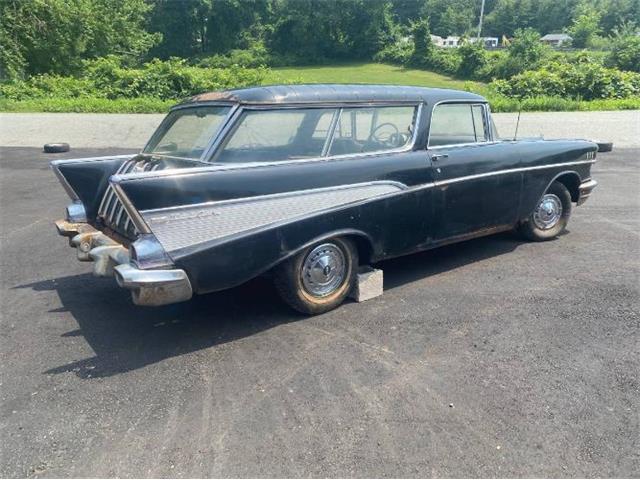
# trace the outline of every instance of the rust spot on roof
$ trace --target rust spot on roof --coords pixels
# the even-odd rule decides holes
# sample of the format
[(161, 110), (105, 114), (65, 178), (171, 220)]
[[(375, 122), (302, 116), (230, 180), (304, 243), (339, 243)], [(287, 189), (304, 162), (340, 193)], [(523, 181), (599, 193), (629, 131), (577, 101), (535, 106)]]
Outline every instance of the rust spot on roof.
[(191, 97), (189, 101), (195, 102), (206, 101), (218, 101), (222, 100), (229, 101), (238, 101), (238, 97), (230, 92), (224, 91), (216, 91), (204, 93)]

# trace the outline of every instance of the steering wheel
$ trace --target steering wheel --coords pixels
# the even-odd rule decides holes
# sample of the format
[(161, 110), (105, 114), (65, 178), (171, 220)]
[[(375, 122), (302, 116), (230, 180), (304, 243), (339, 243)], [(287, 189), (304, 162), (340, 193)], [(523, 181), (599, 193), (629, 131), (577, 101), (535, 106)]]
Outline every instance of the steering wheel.
[[(388, 122), (382, 123), (374, 128), (367, 140), (368, 143), (373, 142), (386, 145), (394, 146), (395, 141), (399, 140), (400, 134), (399, 130), (395, 124)], [(392, 131), (390, 132), (381, 131), (383, 127), (391, 127)]]

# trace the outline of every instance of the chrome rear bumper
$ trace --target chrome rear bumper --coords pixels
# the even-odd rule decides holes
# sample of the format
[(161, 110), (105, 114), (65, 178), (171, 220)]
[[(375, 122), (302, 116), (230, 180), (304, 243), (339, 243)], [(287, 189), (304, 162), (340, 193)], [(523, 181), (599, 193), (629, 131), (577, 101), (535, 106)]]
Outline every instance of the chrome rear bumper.
[(579, 187), (579, 197), (576, 205), (581, 205), (586, 202), (590, 195), (597, 185), (597, 181), (590, 179), (581, 183)]
[(55, 224), (59, 234), (69, 238), (69, 244), (76, 249), (78, 260), (83, 261), (89, 261), (94, 262), (94, 275), (103, 277), (114, 276), (119, 286), (131, 290), (133, 302), (137, 305), (150, 306), (159, 306), (189, 300), (194, 294), (188, 277), (182, 269), (155, 269), (151, 270), (139, 269), (131, 263), (128, 249), (87, 223), (75, 223), (64, 220), (57, 220)]

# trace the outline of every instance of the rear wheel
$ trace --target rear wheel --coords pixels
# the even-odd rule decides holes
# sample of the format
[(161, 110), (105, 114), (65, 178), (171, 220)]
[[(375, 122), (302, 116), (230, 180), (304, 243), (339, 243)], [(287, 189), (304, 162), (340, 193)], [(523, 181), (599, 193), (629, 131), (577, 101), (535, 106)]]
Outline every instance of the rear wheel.
[(342, 238), (334, 238), (317, 243), (276, 267), (274, 274), (274, 283), (282, 299), (296, 310), (306, 314), (319, 314), (330, 310), (340, 305), (350, 292), (355, 282), (358, 262), (358, 252), (352, 241)]
[(529, 240), (538, 241), (544, 241), (552, 239), (558, 236), (567, 226), (571, 213), (572, 206), (570, 193), (562, 183), (558, 182), (554, 182), (540, 200), (538, 204), (526, 221), (522, 223), (519, 230), (522, 235)]

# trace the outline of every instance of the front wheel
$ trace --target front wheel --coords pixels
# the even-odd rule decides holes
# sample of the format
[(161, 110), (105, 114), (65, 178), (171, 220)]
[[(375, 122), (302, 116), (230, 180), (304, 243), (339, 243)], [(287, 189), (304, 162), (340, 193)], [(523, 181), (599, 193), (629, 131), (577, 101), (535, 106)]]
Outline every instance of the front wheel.
[(358, 251), (351, 240), (343, 238), (334, 238), (317, 243), (276, 267), (274, 274), (274, 282), (277, 290), (284, 301), (299, 312), (307, 314), (319, 314), (335, 308), (341, 304), (350, 292), (356, 280), (358, 261)]
[(542, 197), (534, 210), (527, 219), (527, 220), (520, 225), (520, 233), (526, 238), (533, 241), (546, 241), (554, 238), (564, 231), (568, 223), (571, 213), (572, 206), (570, 193), (562, 183), (554, 181), (547, 191)]

